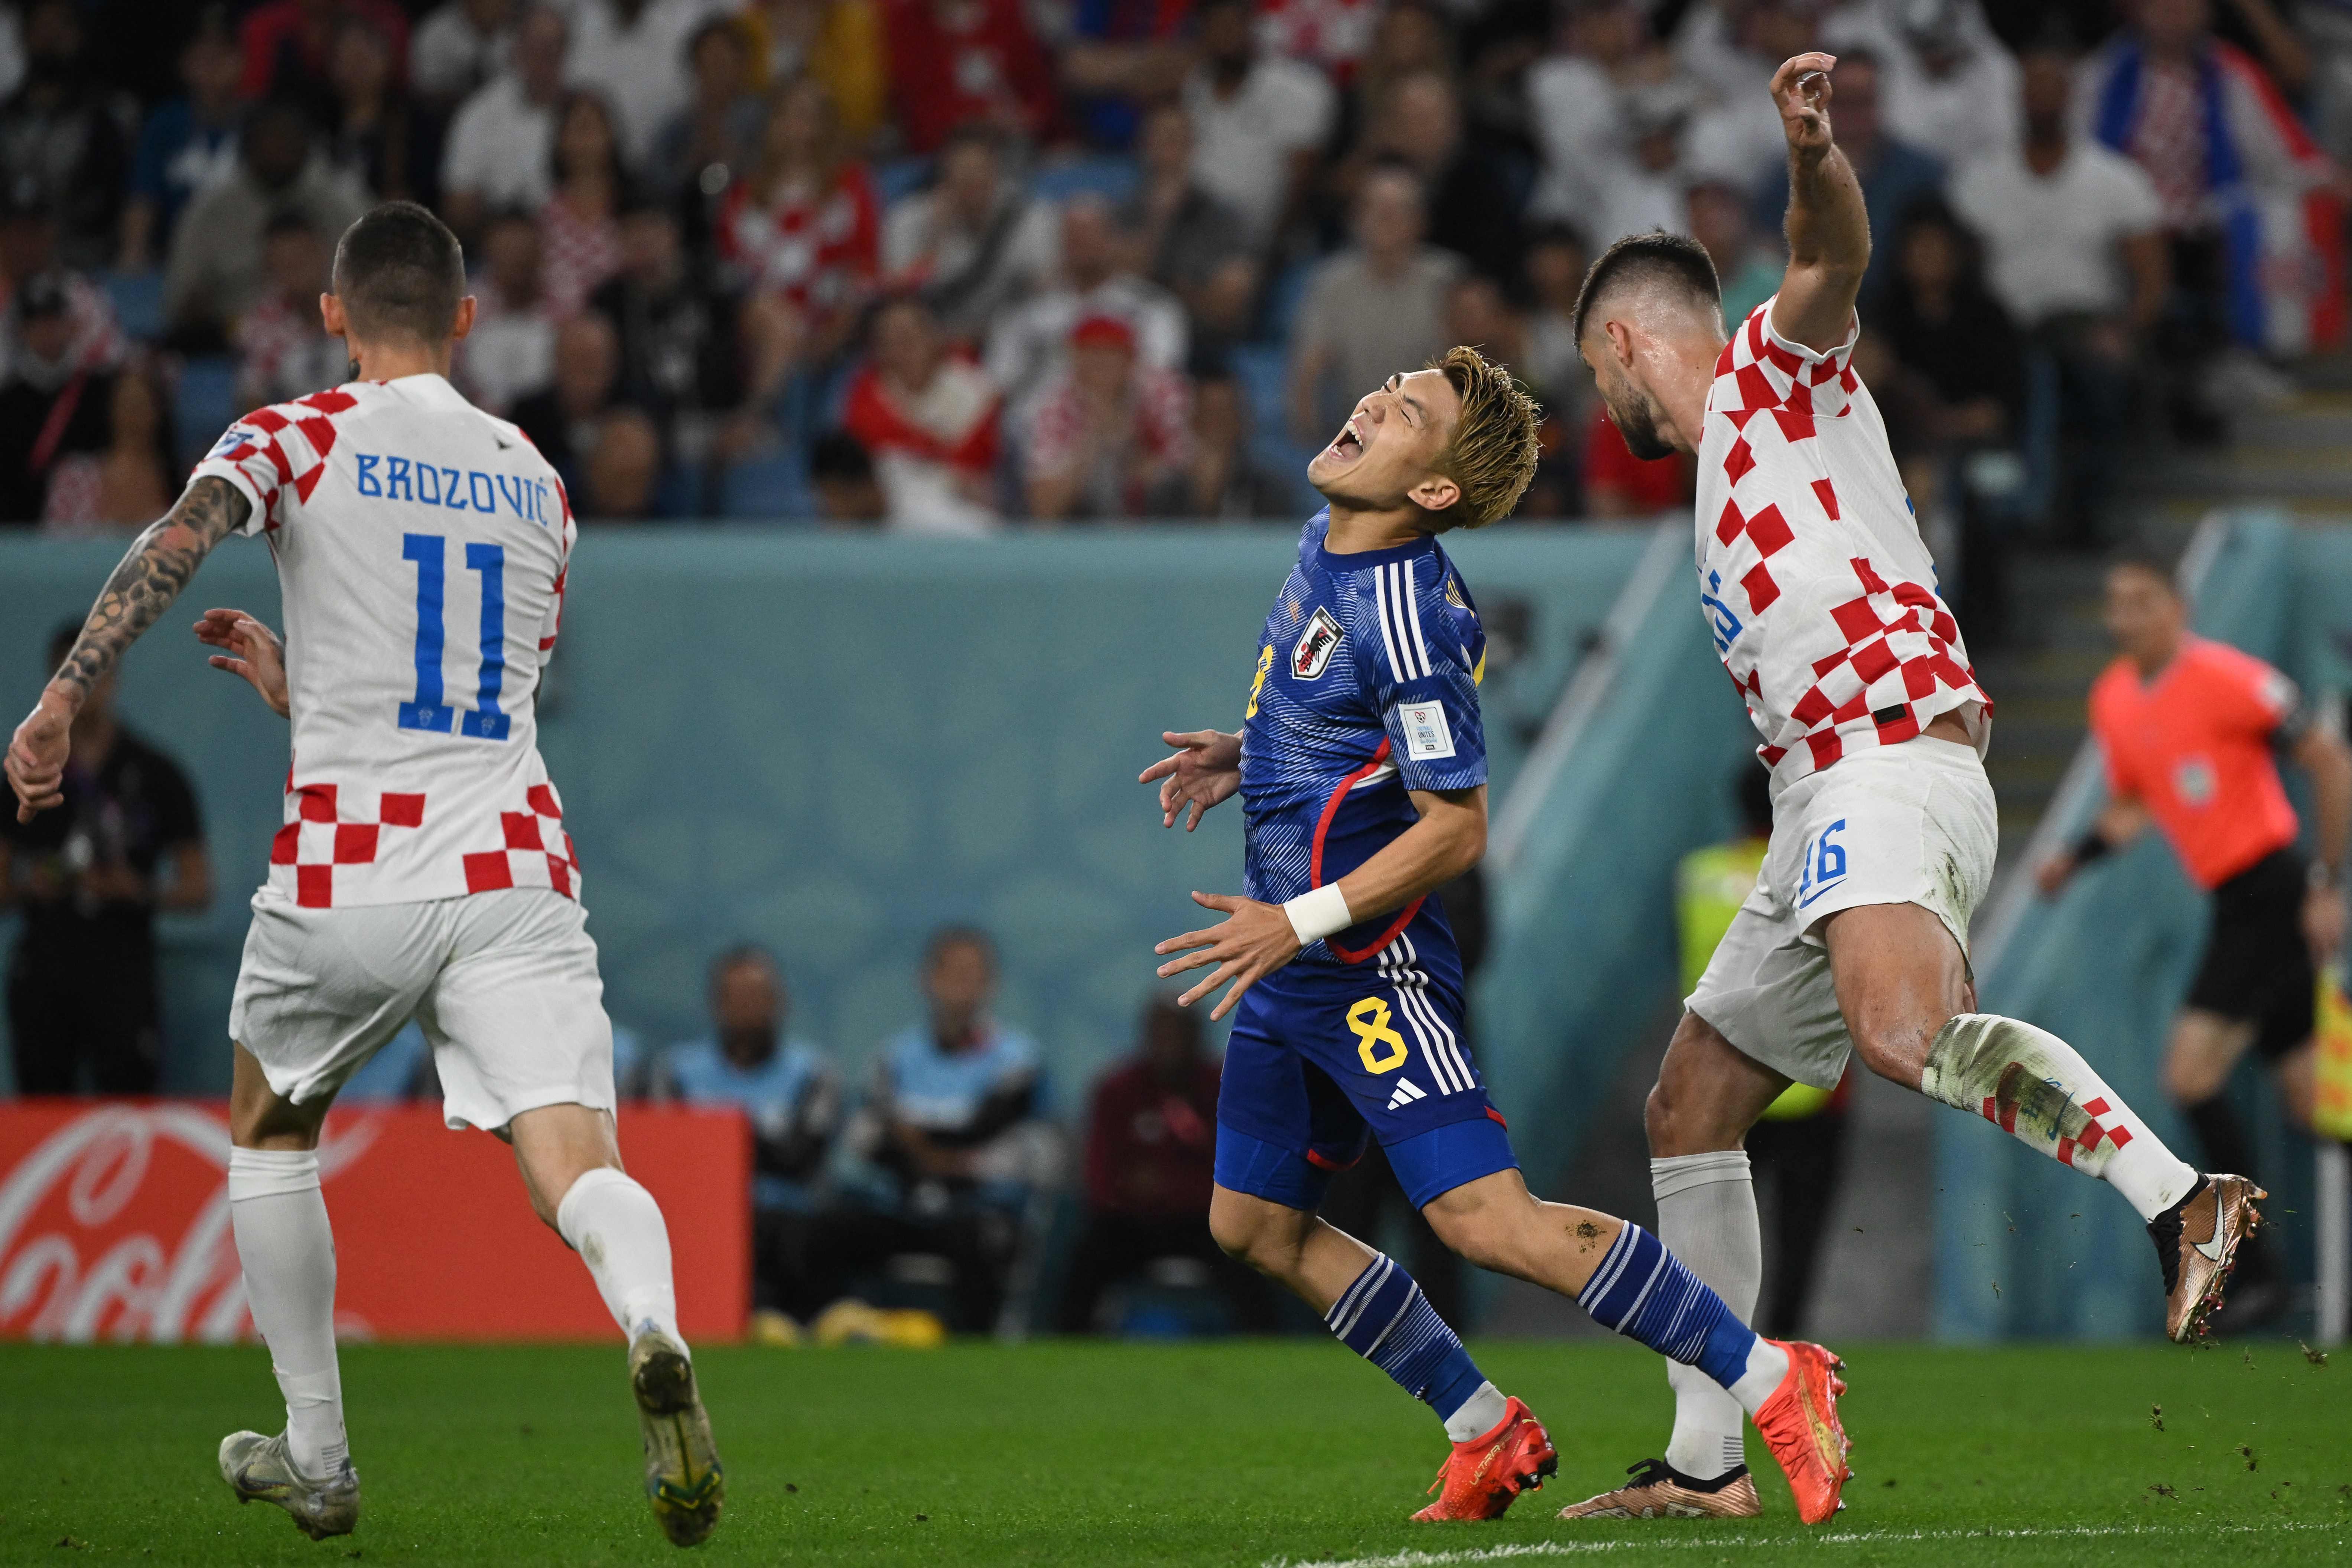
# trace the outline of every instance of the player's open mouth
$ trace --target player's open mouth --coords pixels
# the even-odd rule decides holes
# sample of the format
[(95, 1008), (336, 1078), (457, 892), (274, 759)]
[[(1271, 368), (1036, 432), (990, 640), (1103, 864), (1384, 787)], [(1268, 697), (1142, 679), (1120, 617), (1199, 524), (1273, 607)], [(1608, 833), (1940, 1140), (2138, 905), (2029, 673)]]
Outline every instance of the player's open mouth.
[(1362, 455), (1363, 443), (1357, 431), (1355, 419), (1351, 418), (1331, 443), (1328, 449), (1343, 461), (1351, 462)]

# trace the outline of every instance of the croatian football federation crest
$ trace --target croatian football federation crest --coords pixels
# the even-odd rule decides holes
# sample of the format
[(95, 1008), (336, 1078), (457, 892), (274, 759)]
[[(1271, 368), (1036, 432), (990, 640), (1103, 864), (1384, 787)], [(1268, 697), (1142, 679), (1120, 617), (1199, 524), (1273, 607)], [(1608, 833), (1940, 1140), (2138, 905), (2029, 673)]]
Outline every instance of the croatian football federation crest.
[(1341, 628), (1327, 608), (1318, 605), (1295, 647), (1292, 658), (1292, 670), (1295, 679), (1313, 681), (1324, 673), (1341, 637)]

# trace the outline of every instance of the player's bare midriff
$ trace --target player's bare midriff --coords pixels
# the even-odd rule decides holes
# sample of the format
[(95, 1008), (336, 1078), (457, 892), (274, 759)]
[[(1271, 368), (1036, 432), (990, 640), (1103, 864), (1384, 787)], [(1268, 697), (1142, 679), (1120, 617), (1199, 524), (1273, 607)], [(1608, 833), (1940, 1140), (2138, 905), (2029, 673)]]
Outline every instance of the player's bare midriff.
[(1973, 745), (1964, 723), (1957, 711), (1948, 711), (1933, 720), (1920, 732), (1921, 738), (1932, 738), (1964, 745)]

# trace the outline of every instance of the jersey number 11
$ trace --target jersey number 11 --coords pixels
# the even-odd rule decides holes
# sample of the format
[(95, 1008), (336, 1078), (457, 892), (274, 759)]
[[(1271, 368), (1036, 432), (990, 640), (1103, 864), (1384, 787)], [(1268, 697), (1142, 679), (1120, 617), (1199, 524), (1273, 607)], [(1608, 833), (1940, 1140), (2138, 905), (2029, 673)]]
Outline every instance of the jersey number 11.
[[(444, 701), (443, 661), (446, 536), (408, 532), (404, 537), (403, 559), (417, 564), (417, 623), (414, 653), (416, 680), (415, 700), (398, 703), (398, 727), (447, 734), (459, 711)], [(502, 742), (509, 737), (510, 719), (499, 707), (505, 667), (504, 547), (470, 542), (465, 545), (465, 567), (482, 575), (479, 626), (480, 662), (476, 709), (464, 712), (457, 732), (469, 737)]]

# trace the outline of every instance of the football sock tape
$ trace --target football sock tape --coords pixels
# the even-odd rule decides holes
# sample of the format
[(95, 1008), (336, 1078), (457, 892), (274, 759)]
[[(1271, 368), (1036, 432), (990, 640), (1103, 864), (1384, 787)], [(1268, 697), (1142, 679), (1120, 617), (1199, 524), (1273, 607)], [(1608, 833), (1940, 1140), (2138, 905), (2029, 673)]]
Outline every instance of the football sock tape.
[(2028, 1146), (2113, 1185), (2149, 1221), (2192, 1189), (2198, 1174), (2179, 1160), (2066, 1041), (2032, 1025), (2000, 1016), (1966, 1014), (1950, 1018), (1931, 1042), (1922, 1072), (1921, 1093), (1957, 1109), (1982, 1115)]

